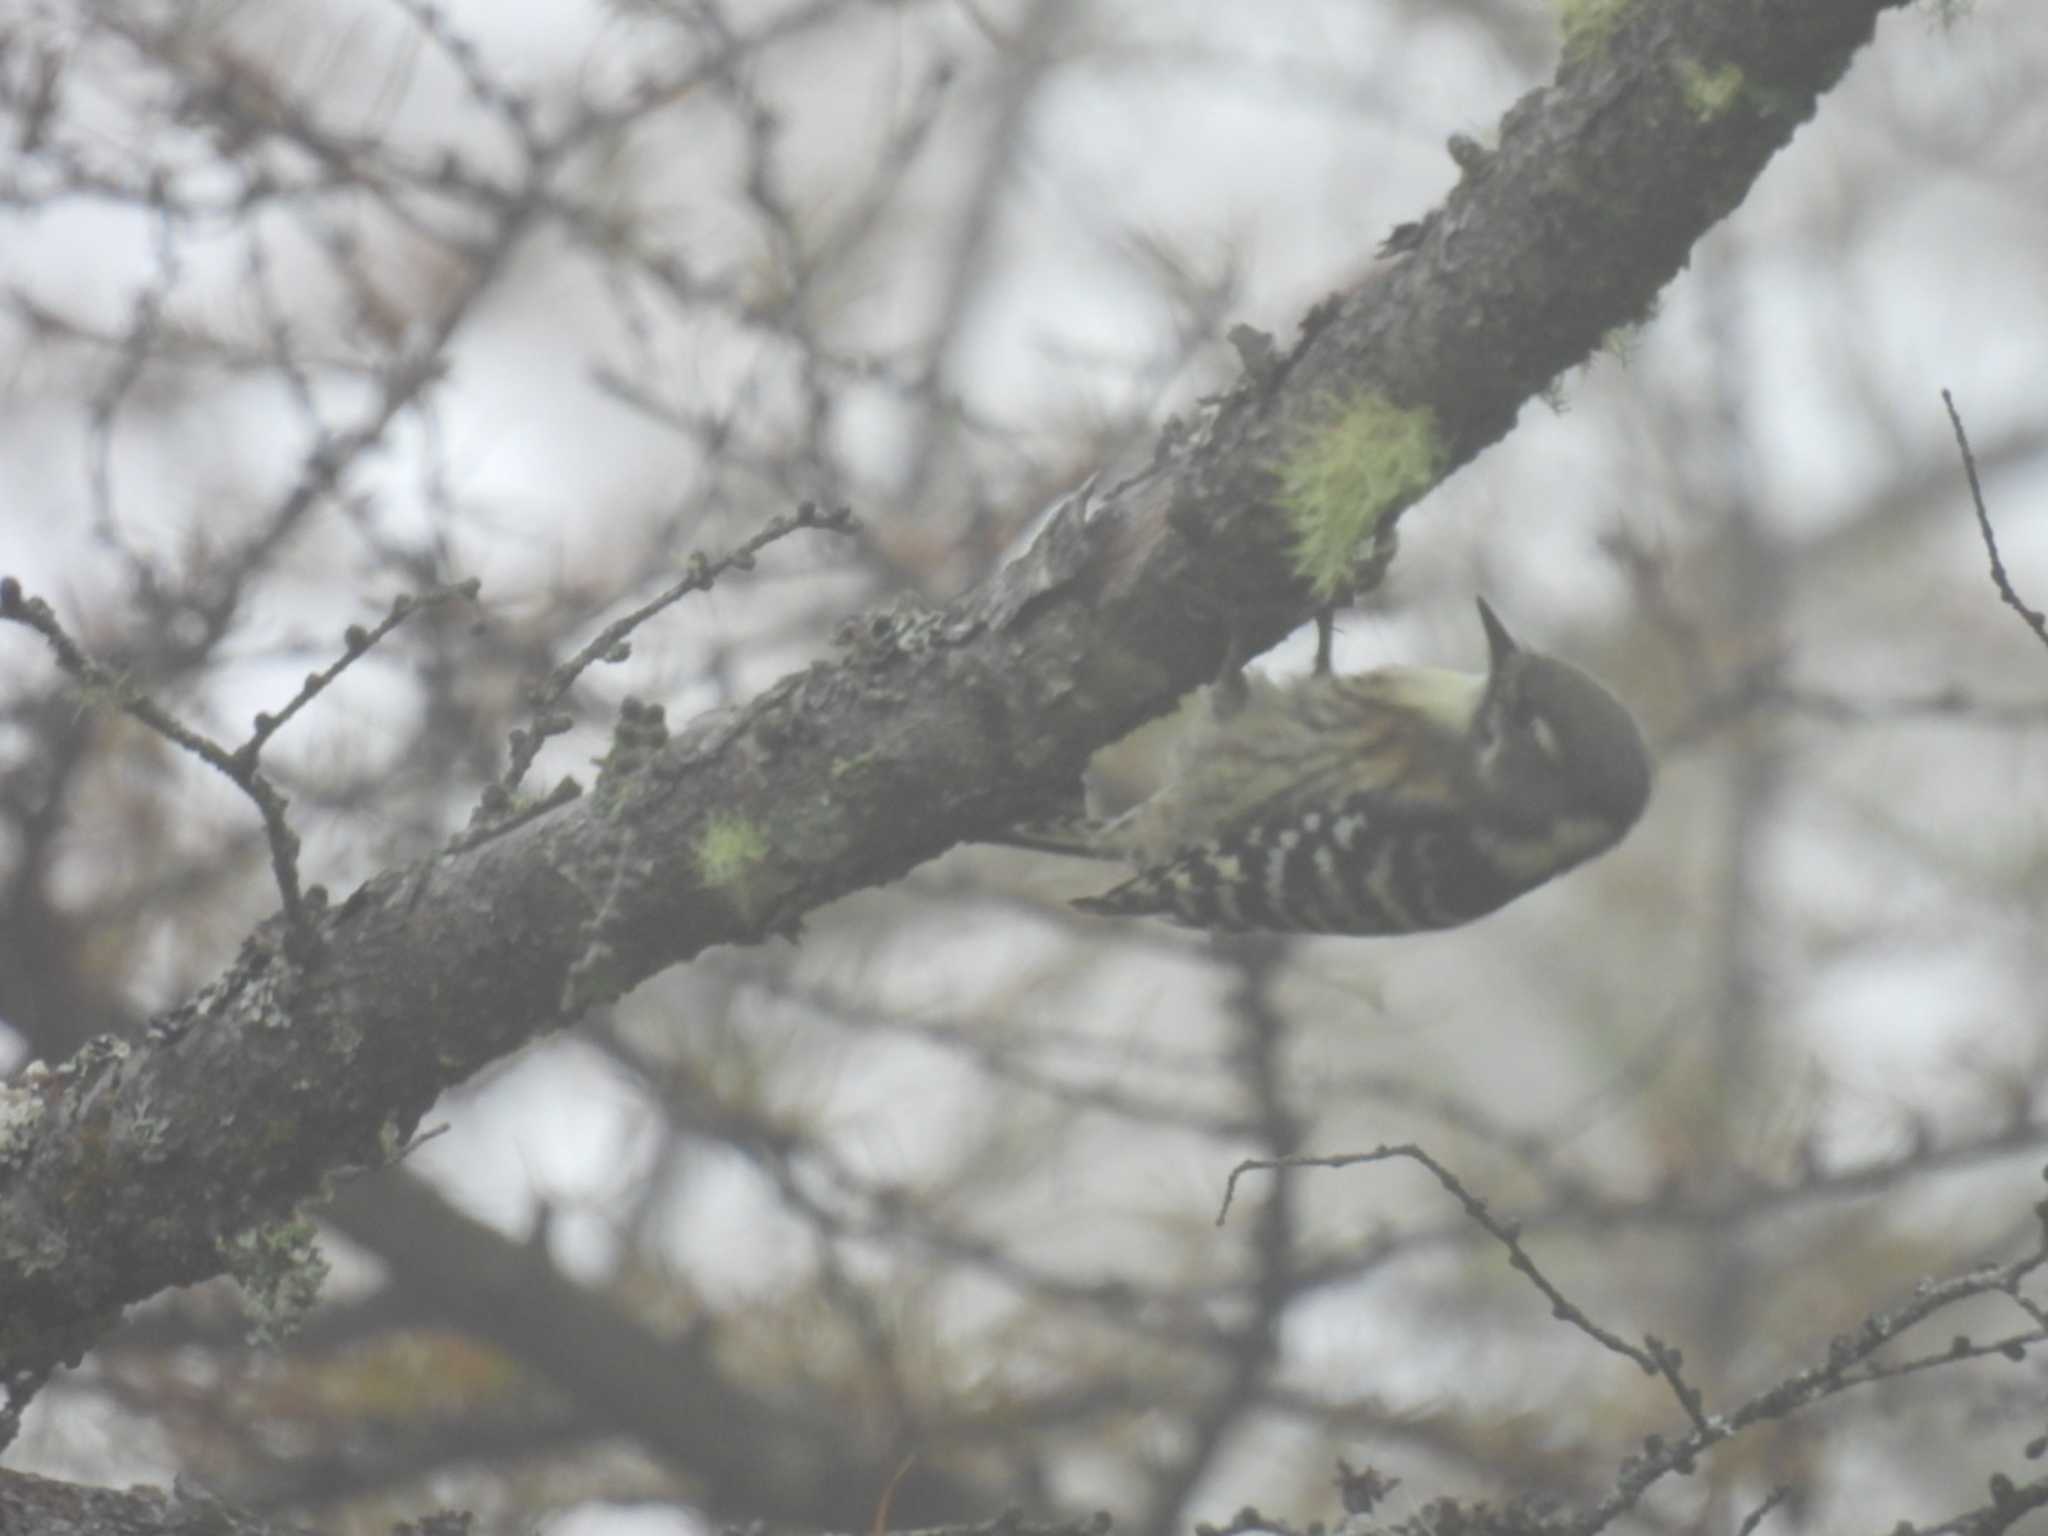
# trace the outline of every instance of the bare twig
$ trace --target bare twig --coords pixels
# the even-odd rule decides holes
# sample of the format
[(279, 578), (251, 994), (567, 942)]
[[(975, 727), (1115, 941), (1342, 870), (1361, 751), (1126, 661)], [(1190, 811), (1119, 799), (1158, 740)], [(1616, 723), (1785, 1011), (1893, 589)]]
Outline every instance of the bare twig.
[(1990, 1480), (1992, 1502), (1956, 1516), (1938, 1525), (1914, 1528), (1918, 1536), (1996, 1536), (2010, 1529), (2029, 1512), (2048, 1506), (2048, 1477), (2037, 1478), (2024, 1485), (2015, 1485), (2005, 1474), (1995, 1474)]
[(2003, 601), (2023, 618), (2044, 646), (2048, 646), (2048, 616), (2030, 606), (2017, 594), (2004, 567), (1983, 497), (1977, 467), (1961, 419), (1949, 390), (1945, 388), (1940, 393), (1948, 412), (1961, 455), (1979, 527), (1989, 558), (1992, 579)]
[[(1299, 1217), (1294, 1181), (1283, 1172), (1259, 1211), (1247, 1256), (1253, 1267), (1251, 1313), (1221, 1339), (1226, 1366), (1216, 1387), (1188, 1418), (1184, 1449), (1161, 1467), (1146, 1518), (1137, 1525), (1144, 1536), (1168, 1536), (1184, 1527), (1188, 1501), (1212, 1471), (1231, 1433), (1251, 1410), (1278, 1357), (1281, 1326), (1298, 1289), (1296, 1249)], [(1287, 1034), (1285, 1020), (1271, 997), (1275, 971), (1285, 951), (1284, 941), (1260, 936), (1222, 940), (1218, 946), (1235, 964), (1237, 975), (1231, 1003), (1239, 1026), (1238, 1075), (1246, 1085), (1263, 1144), (1272, 1150), (1275, 1165), (1285, 1165), (1300, 1140), (1300, 1121), (1288, 1101), (1281, 1068)]]
[[(1886, 1367), (1872, 1364), (1875, 1354), (1911, 1328), (1946, 1308), (1982, 1295), (2004, 1294), (2032, 1312), (2018, 1290), (2024, 1281), (2048, 1263), (2048, 1200), (2035, 1205), (2036, 1243), (2022, 1256), (2000, 1265), (1984, 1266), (1939, 1282), (1921, 1281), (1905, 1305), (1868, 1315), (1853, 1334), (1836, 1335), (1827, 1349), (1826, 1360), (1805, 1370), (1793, 1373), (1732, 1411), (1697, 1426), (1681, 1440), (1665, 1443), (1660, 1436), (1646, 1443), (1645, 1453), (1624, 1463), (1615, 1490), (1569, 1527), (1577, 1536), (1591, 1536), (1634, 1507), (1652, 1484), (1673, 1473), (1691, 1471), (1702, 1452), (1756, 1424), (1789, 1417), (1814, 1403), (1891, 1374), (1902, 1374), (1908, 1367)], [(2029, 1494), (2014, 1491), (2011, 1498), (1999, 1498), (1995, 1483), (1993, 1509), (2002, 1515), (2009, 1505), (2031, 1494), (2032, 1487), (2043, 1487), (2042, 1501), (2048, 1501), (2048, 1485), (2029, 1485)], [(1959, 1530), (2004, 1530), (2013, 1522), (2009, 1518), (1980, 1526), (1962, 1523), (1952, 1528)], [(2001, 1341), (2000, 1352), (2015, 1359), (2014, 1340)], [(1968, 1356), (1974, 1348), (1966, 1339), (1959, 1358)], [(2017, 1357), (2024, 1357), (2025, 1344), (2017, 1346)]]
[(530, 699), (533, 715), (531, 726), (512, 732), (510, 759), (496, 787), (504, 796), (514, 792), (549, 737), (565, 733), (573, 722), (557, 708), (583, 673), (600, 661), (624, 661), (629, 654), (628, 636), (643, 623), (691, 593), (708, 590), (726, 571), (751, 569), (756, 553), (802, 528), (820, 528), (845, 534), (857, 526), (851, 510), (822, 511), (807, 501), (789, 515), (772, 520), (739, 546), (715, 558), (694, 552), (685, 575), (655, 597), (605, 626), (593, 639), (560, 665), (534, 690)]
[(1751, 1536), (1762, 1522), (1789, 1497), (1792, 1491), (1790, 1485), (1781, 1484), (1774, 1487), (1769, 1493), (1745, 1518), (1738, 1529), (1737, 1536)]
[(1678, 1372), (1682, 1362), (1679, 1352), (1651, 1335), (1638, 1347), (1595, 1321), (1540, 1270), (1521, 1243), (1519, 1224), (1494, 1217), (1486, 1202), (1471, 1191), (1449, 1168), (1420, 1146), (1411, 1144), (1384, 1145), (1363, 1153), (1244, 1160), (1231, 1170), (1217, 1221), (1219, 1227), (1226, 1221), (1239, 1176), (1251, 1171), (1311, 1167), (1334, 1169), (1403, 1159), (1420, 1164), (1462, 1205), (1467, 1215), (1507, 1249), (1511, 1266), (1526, 1276), (1551, 1305), (1553, 1315), (1650, 1374), (1665, 1379), (1696, 1426), (1705, 1427), (1698, 1391), (1685, 1384)]
[(234, 762), (252, 772), (265, 745), (292, 719), (368, 651), (421, 609), (454, 600), (474, 602), (480, 587), (474, 578), (419, 595), (401, 594), (393, 600), (384, 618), (371, 628), (351, 624), (344, 632), (344, 652), (330, 667), (307, 675), (298, 693), (278, 713), (258, 712), (251, 737), (233, 752)]
[(182, 722), (147, 695), (124, 674), (97, 661), (67, 632), (46, 600), (26, 595), (15, 577), (0, 578), (0, 620), (21, 624), (45, 638), (62, 670), (96, 701), (106, 702), (227, 777), (251, 799), (261, 816), (291, 938), (303, 958), (310, 955), (316, 941), (297, 865), (299, 841), (286, 816), (289, 800), (261, 770), (260, 757), (265, 746), (289, 721), (375, 645), (421, 608), (456, 598), (473, 599), (477, 590), (473, 581), (415, 596), (401, 594), (375, 627), (348, 626), (342, 656), (325, 669), (308, 675), (297, 694), (277, 713), (258, 712), (249, 738), (232, 750)]

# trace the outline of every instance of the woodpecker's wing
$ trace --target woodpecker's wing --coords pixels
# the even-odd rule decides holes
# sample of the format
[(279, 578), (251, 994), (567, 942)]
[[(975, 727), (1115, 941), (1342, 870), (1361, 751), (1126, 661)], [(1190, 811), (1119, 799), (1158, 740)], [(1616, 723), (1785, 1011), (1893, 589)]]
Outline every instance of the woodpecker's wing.
[(1220, 838), (1183, 849), (1102, 895), (1073, 903), (1081, 911), (1104, 915), (1158, 915), (1188, 926), (1229, 931), (1255, 930), (1369, 936), (1448, 928), (1490, 912), (1546, 878), (1550, 870), (1531, 877), (1501, 859), (1486, 829), (1446, 807), (1366, 792), (1321, 807), (1253, 820)]
[(1283, 687), (1252, 675), (1250, 697), (1237, 712), (1220, 715), (1186, 741), (1174, 777), (1158, 793), (1107, 828), (1109, 839), (1145, 868), (1166, 864), (1190, 847), (1238, 838), (1260, 823), (1286, 822), (1318, 808), (1333, 809), (1355, 794), (1367, 794), (1377, 802), (1374, 815), (1401, 814), (1406, 807), (1451, 806), (1470, 796), (1469, 759), (1463, 733), (1483, 689), (1483, 681), (1454, 673), (1392, 668), (1358, 677), (1306, 679)]

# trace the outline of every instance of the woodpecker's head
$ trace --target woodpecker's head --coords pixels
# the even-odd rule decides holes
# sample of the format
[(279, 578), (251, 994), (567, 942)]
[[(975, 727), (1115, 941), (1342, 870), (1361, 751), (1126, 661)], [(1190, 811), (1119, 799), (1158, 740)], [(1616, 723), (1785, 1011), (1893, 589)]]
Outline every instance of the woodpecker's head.
[(1639, 818), (1650, 793), (1651, 761), (1639, 729), (1626, 708), (1598, 682), (1574, 665), (1519, 647), (1483, 597), (1477, 603), (1489, 644), (1490, 664), (1485, 690), (1472, 725), (1479, 779), (1504, 820), (1532, 826), (1565, 819), (1595, 821), (1611, 829), (1610, 842), (1618, 838)]

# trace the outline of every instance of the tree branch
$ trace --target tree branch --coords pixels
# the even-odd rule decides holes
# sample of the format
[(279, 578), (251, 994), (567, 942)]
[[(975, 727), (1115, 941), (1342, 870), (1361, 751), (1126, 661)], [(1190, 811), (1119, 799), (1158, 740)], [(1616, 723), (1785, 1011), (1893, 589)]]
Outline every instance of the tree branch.
[(133, 1300), (220, 1272), (235, 1234), (288, 1213), (339, 1166), (385, 1163), (441, 1089), (596, 1002), (716, 943), (757, 941), (839, 894), (892, 880), (954, 844), (1004, 827), (1071, 784), (1089, 752), (1160, 710), (1216, 668), (1230, 630), (1261, 647), (1291, 628), (1311, 605), (1276, 498), (1282, 470), (1349, 402), (1370, 397), (1427, 417), (1431, 473), (1388, 492), (1379, 526), (1509, 429), (1520, 407), (1619, 325), (1641, 318), (1702, 233), (1733, 209), (1897, 0), (1644, 0), (1570, 40), (1558, 77), (1510, 110), (1491, 154), (1462, 153), (1463, 179), (1359, 284), (1318, 306), (1290, 354), (1277, 350), (1195, 421), (1169, 428), (1150, 467), (1053, 519), (1028, 554), (943, 611), (871, 615), (842, 654), (665, 740), (658, 712), (635, 711), (592, 795), (494, 839), (381, 874), (337, 907), (308, 907), (323, 944), (310, 962), (287, 953), (276, 922), (256, 932), (224, 975), (130, 1043), (103, 1043), (11, 1087), (0, 1106), (0, 1367), (20, 1384), (77, 1355)]

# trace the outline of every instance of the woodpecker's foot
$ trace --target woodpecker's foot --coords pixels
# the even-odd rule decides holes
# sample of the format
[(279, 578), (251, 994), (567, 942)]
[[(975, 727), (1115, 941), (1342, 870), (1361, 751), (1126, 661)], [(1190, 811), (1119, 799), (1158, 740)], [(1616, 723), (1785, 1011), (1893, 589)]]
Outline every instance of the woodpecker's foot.
[(1243, 627), (1233, 619), (1228, 625), (1226, 648), (1211, 690), (1211, 708), (1216, 719), (1227, 719), (1239, 712), (1247, 701), (1249, 690), (1244, 675), (1244, 666), (1248, 659)]
[(1317, 641), (1313, 671), (1316, 676), (1331, 676), (1335, 613), (1335, 606), (1325, 606), (1315, 614)]

